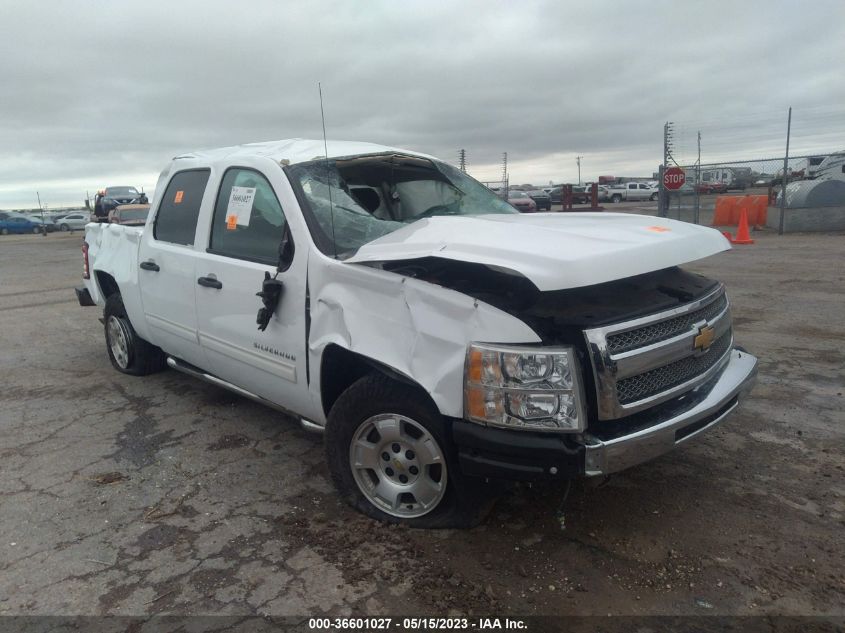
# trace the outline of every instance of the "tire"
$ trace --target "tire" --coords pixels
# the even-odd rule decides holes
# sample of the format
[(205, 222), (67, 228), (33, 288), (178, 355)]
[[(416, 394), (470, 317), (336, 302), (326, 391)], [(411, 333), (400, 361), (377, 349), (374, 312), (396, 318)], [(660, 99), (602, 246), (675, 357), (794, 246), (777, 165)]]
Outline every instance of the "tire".
[(123, 373), (131, 375), (140, 376), (151, 374), (163, 370), (166, 365), (166, 357), (162, 351), (138, 336), (128, 318), (120, 293), (115, 293), (107, 298), (104, 310), (104, 331), (108, 356), (114, 368)]
[(656, 194), (652, 194), (649, 199), (652, 201), (657, 201), (658, 199), (659, 194), (655, 193)]
[(37, 235), (37, 234), (41, 233), (41, 229), (39, 227), (35, 227), (32, 229), (32, 233)]
[[(417, 528), (463, 528), (478, 525), (492, 506), (492, 497), (481, 482), (463, 477), (459, 470), (456, 451), (450, 440), (447, 423), (427, 397), (416, 388), (375, 373), (363, 377), (351, 385), (336, 401), (329, 414), (325, 431), (325, 451), (333, 482), (343, 500), (365, 515), (384, 522), (405, 524)], [(351, 465), (353, 450), (358, 458), (357, 463), (372, 466), (355, 468)]]
[(60, 225), (60, 231), (65, 232), (69, 231), (70, 229), (69, 225), (63, 223), (63, 224)]
[(611, 199), (613, 203), (620, 203), (622, 200), (622, 198), (620, 194), (614, 194)]

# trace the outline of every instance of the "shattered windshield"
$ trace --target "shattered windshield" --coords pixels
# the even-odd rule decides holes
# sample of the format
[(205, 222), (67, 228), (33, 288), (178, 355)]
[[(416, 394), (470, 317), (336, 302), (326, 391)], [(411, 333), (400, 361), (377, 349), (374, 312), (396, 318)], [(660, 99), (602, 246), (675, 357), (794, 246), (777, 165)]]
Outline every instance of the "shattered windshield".
[(287, 168), (292, 183), (299, 188), (306, 207), (303, 211), (311, 216), (308, 223), (317, 244), (326, 253), (343, 257), (350, 256), (362, 245), (419, 220), (435, 216), (464, 216), (488, 214), (511, 214), (519, 212), (489, 189), (450, 165), (418, 157), (393, 154), (379, 154), (341, 159), (317, 160)]

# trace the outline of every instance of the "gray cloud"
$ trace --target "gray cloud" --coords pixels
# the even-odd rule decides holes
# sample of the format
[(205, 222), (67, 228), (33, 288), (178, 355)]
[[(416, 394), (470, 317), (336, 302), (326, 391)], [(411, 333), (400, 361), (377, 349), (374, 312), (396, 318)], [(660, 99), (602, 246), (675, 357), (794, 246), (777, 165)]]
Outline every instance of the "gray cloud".
[(650, 173), (660, 160), (662, 123), (669, 118), (680, 124), (688, 151), (696, 130), (703, 129), (705, 150), (713, 157), (750, 157), (782, 152), (786, 107), (795, 107), (795, 152), (845, 148), (845, 83), (840, 62), (845, 51), (845, 5), (836, 0), (815, 2), (811, 12), (786, 2), (587, 2), (309, 2), (42, 2), (7, 7), (0, 31), (0, 78), (4, 94), (0, 109), (0, 207), (33, 206), (36, 189), (52, 206), (79, 202), (85, 191), (120, 182), (151, 187), (168, 158), (183, 151), (259, 140), (321, 136), (317, 81), (323, 84), (329, 137), (380, 142), (417, 149), (454, 161), (459, 148), (467, 148), (471, 171), (479, 177), (495, 177), (502, 151), (510, 153), (512, 181), (572, 180), (575, 153), (584, 155), (584, 176), (605, 173)]

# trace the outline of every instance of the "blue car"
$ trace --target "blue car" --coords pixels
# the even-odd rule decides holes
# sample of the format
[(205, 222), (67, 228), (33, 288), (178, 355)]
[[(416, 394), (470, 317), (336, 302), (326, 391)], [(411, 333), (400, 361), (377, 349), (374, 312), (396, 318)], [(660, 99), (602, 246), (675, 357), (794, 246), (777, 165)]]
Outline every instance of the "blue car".
[(32, 233), (37, 234), (41, 232), (41, 228), (39, 224), (32, 222), (24, 216), (15, 215), (6, 213), (0, 213), (0, 234), (5, 235), (12, 233), (22, 234), (25, 233)]

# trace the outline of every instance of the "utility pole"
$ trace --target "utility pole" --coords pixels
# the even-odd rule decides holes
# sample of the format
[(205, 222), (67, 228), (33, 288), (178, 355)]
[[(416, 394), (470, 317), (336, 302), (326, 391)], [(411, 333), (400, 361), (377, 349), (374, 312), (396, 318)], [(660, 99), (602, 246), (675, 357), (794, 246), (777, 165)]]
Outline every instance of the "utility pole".
[(695, 188), (694, 193), (695, 197), (694, 220), (695, 225), (699, 223), (700, 209), (700, 194), (699, 190), (701, 158), (701, 132), (697, 131), (697, 156), (695, 176)]
[(507, 152), (503, 152), (502, 165), (502, 173), (503, 197), (506, 201), (508, 198), (509, 189), (507, 165)]
[(673, 122), (667, 121), (664, 125), (664, 150), (663, 163), (659, 170), (659, 206), (658, 213), (659, 217), (668, 217), (669, 195), (665, 188), (663, 181), (663, 175), (670, 162), (675, 162), (672, 154)]
[(460, 171), (466, 173), (466, 153), (465, 149), (459, 149), (459, 167)]
[(790, 141), (791, 125), (791, 117), (792, 109), (790, 105), (788, 112), (788, 120), (786, 144), (786, 152), (784, 160), (784, 164), (782, 178), (782, 186), (780, 210), (779, 223), (779, 236), (784, 233), (785, 214), (786, 202), (786, 189), (788, 174), (789, 145)]
[(578, 184), (580, 187), (581, 181), (581, 160), (584, 156), (576, 156), (576, 160), (578, 169)]
[(37, 196), (40, 213), (41, 221), (41, 231), (43, 236), (46, 237), (47, 234), (46, 225), (44, 222), (44, 212), (40, 198), (40, 193), (36, 192)]

